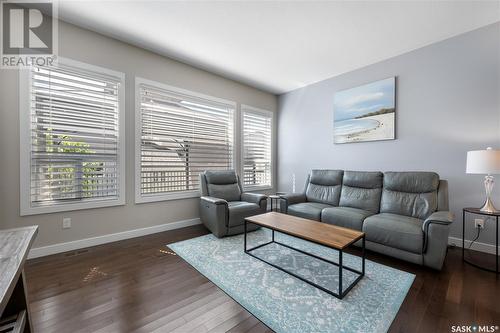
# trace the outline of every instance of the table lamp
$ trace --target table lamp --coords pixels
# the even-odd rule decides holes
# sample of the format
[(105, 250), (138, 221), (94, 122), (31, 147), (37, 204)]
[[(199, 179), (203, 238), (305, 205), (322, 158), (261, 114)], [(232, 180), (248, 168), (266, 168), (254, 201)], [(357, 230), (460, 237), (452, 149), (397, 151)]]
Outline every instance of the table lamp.
[(480, 209), (480, 211), (490, 213), (497, 212), (497, 210), (494, 206), (491, 200), (491, 194), (494, 184), (494, 178), (491, 174), (500, 174), (500, 150), (493, 150), (490, 146), (485, 150), (468, 151), (467, 154), (466, 173), (471, 174), (486, 174), (484, 182), (486, 196), (486, 200), (484, 204)]

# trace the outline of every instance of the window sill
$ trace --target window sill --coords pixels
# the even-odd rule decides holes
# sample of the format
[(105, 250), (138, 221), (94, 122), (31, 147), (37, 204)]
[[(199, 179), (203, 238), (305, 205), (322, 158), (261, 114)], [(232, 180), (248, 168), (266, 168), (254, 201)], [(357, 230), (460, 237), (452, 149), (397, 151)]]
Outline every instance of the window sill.
[(35, 215), (62, 212), (81, 210), (102, 208), (106, 207), (121, 206), (125, 205), (125, 199), (114, 199), (112, 200), (108, 200), (81, 202), (58, 204), (43, 206), (39, 206), (33, 207), (29, 205), (21, 206), (20, 215), (23, 216)]
[(188, 192), (173, 193), (161, 194), (152, 194), (150, 195), (136, 194), (135, 202), (136, 204), (147, 203), (166, 201), (185, 199), (192, 198), (196, 198), (200, 197), (200, 191), (190, 191)]
[(248, 186), (243, 188), (243, 191), (246, 192), (264, 191), (272, 190), (274, 188), (271, 186), (267, 185), (264, 185), (260, 186)]

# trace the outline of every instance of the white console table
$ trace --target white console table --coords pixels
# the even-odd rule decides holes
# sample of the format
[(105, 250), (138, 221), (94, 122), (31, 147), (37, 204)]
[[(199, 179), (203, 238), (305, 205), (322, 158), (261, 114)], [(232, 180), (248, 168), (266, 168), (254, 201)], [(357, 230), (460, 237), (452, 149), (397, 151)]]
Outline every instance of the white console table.
[(28, 254), (38, 230), (36, 226), (11, 229), (0, 230), (0, 332), (33, 332), (28, 303), (25, 277), (23, 268)]

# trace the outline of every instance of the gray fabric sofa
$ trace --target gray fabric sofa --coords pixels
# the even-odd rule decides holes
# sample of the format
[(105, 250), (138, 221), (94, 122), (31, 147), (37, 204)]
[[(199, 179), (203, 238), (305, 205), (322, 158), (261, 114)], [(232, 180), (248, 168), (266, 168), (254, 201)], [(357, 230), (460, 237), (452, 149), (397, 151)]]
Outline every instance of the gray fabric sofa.
[(303, 193), (282, 195), (280, 201), (280, 212), (366, 232), (366, 247), (371, 250), (436, 269), (441, 270), (446, 253), (450, 225), (453, 221), (453, 215), (449, 210), (447, 180), (439, 180), (439, 175), (432, 172), (368, 172), (333, 170), (313, 170), (308, 177)]
[[(200, 202), (200, 218), (203, 224), (217, 237), (221, 237), (238, 234), (244, 232), (244, 218), (254, 215), (265, 213), (267, 208), (267, 196), (262, 194), (250, 193), (243, 193), (239, 177), (232, 169), (228, 171), (206, 171), (200, 174), (201, 195)], [(248, 225), (248, 231), (257, 229), (257, 225)]]

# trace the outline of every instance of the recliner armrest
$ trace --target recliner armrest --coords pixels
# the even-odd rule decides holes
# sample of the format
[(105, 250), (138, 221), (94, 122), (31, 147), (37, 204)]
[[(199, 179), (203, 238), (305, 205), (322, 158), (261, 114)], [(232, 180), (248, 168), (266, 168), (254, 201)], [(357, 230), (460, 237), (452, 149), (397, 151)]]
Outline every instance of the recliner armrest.
[(262, 200), (266, 200), (267, 202), (267, 196), (263, 194), (257, 193), (253, 193), (245, 192), (241, 194), (241, 200), (247, 202), (254, 203), (260, 206), (260, 204)]
[(287, 203), (287, 205), (304, 202), (306, 201), (306, 197), (304, 193), (289, 193), (291, 194), (280, 195), (280, 198), (286, 201)]
[(226, 205), (228, 204), (226, 200), (219, 198), (212, 197), (208, 196), (203, 196), (199, 198), (201, 199), (201, 200), (211, 204), (215, 204), (217, 205), (222, 204)]
[(201, 196), (199, 204), (200, 214), (200, 218), (204, 225), (217, 237), (222, 237), (227, 235), (228, 213), (228, 203), (226, 200), (219, 198), (207, 196)]
[(424, 222), (422, 227), (424, 232), (427, 232), (429, 224), (434, 223), (440, 224), (447, 225), (451, 224), (454, 220), (454, 214), (449, 211), (437, 211), (433, 213), (424, 221)]

